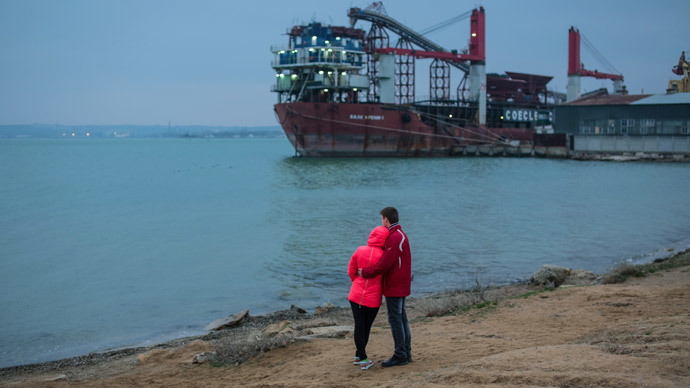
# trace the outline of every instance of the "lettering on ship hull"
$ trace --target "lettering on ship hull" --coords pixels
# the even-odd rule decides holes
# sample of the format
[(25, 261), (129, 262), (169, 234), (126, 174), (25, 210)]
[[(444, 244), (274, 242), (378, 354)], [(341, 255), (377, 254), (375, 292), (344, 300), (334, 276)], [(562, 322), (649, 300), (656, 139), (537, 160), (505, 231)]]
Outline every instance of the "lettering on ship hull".
[(383, 115), (366, 115), (350, 114), (348, 119), (355, 120), (383, 120), (385, 119)]

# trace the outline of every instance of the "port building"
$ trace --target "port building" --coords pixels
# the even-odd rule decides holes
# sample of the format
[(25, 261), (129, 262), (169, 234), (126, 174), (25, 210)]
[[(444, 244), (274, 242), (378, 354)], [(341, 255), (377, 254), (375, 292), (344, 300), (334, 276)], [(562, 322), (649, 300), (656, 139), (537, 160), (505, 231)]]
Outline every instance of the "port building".
[(607, 153), (611, 154), (630, 153), (669, 154), (690, 154), (690, 93), (678, 93), (658, 95), (641, 94), (637, 95), (621, 94), (608, 95), (604, 89), (555, 107), (555, 116), (554, 133), (566, 133), (569, 138), (569, 146), (571, 153)]

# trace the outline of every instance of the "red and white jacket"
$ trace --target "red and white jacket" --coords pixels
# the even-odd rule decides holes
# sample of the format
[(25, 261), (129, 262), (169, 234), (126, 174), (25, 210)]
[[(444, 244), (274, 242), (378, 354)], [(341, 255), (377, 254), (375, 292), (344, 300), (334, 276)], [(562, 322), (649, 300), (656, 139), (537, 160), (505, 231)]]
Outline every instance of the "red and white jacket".
[(381, 258), (385, 242), (389, 232), (387, 228), (380, 226), (373, 229), (368, 240), (368, 245), (358, 247), (350, 261), (348, 271), (352, 284), (348, 299), (353, 302), (367, 307), (376, 308), (381, 306), (382, 292), (382, 276), (380, 275), (367, 279), (357, 276), (358, 269), (377, 263)]
[(383, 295), (387, 297), (405, 297), (410, 295), (411, 281), (411, 255), (409, 241), (406, 235), (401, 229), (400, 225), (396, 223), (390, 226), (388, 238), (385, 243), (384, 252), (380, 260), (366, 267), (362, 267), (362, 277), (367, 278), (372, 278), (383, 274)]

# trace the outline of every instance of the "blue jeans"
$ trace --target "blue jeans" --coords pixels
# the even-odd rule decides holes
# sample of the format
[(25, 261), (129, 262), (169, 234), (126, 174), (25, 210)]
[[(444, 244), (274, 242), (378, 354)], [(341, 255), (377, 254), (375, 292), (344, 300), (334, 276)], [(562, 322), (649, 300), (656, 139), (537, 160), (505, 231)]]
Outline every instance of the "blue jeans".
[(388, 320), (394, 341), (395, 350), (394, 351), (394, 357), (398, 359), (406, 359), (411, 356), (411, 335), (405, 307), (405, 297), (386, 297), (386, 303), (388, 315)]

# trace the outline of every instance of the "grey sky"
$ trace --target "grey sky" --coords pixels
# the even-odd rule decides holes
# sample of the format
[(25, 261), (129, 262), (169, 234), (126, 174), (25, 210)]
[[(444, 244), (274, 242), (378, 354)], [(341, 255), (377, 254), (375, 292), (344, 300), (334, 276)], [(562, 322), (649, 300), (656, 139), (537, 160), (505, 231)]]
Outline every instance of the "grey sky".
[[(346, 13), (351, 6), (366, 7), (369, 1), (258, 1), (66, 0), (0, 0), (0, 124), (54, 123), (67, 124), (166, 124), (243, 125), (276, 125), (272, 107), (276, 99), (269, 89), (275, 78), (271, 65), (270, 45), (287, 43), (285, 33), (292, 25), (315, 20), (326, 24), (348, 25)], [(555, 76), (549, 87), (564, 92), (567, 78), (567, 30), (574, 24), (625, 77), (625, 83), (631, 93), (664, 93), (669, 79), (676, 78), (670, 71), (683, 50), (690, 51), (690, 1), (679, 0), (637, 1), (486, 1), (482, 3), (453, 0), (452, 1), (384, 1), (388, 14), (418, 31), (483, 4), (486, 10), (487, 38), (487, 72), (515, 71)], [(469, 22), (464, 21), (429, 36), (448, 49), (467, 47)], [(429, 94), (422, 75), (428, 73), (427, 62), (417, 61), (417, 96)], [(583, 79), (582, 91), (611, 86), (610, 81)], [(582, 49), (583, 61), (588, 69), (606, 70)], [(453, 92), (461, 76), (453, 73)], [(367, 24), (357, 24), (359, 28), (369, 29)]]

